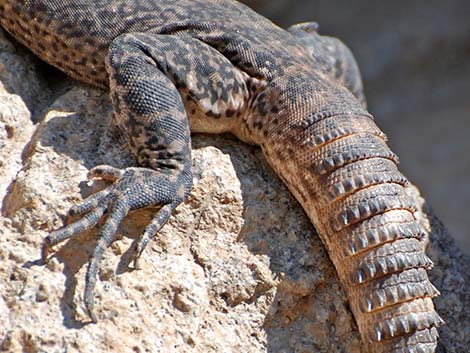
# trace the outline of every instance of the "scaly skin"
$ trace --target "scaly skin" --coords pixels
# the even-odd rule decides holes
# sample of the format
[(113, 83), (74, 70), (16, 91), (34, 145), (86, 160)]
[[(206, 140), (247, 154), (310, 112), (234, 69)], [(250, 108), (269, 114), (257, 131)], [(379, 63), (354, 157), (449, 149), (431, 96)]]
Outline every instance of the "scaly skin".
[(43, 257), (47, 258), (51, 246), (85, 229), (93, 227), (104, 214), (108, 214), (86, 274), (85, 304), (91, 318), (96, 321), (93, 304), (97, 270), (104, 250), (113, 240), (119, 223), (131, 209), (160, 204), (160, 209), (137, 244), (136, 259), (148, 242), (162, 227), (175, 207), (185, 199), (192, 186), (190, 143), (190, 131), (211, 133), (230, 132), (244, 141), (259, 145), (268, 161), (304, 208), (324, 242), (346, 289), (362, 337), (370, 352), (399, 353), (433, 353), (437, 342), (437, 327), (442, 321), (434, 310), (432, 299), (438, 292), (429, 281), (426, 271), (432, 264), (423, 251), (422, 239), (425, 233), (416, 216), (416, 201), (407, 194), (407, 180), (397, 169), (397, 159), (387, 146), (385, 137), (366, 110), (359, 72), (350, 51), (336, 39), (318, 36), (314, 23), (300, 24), (285, 31), (239, 3), (227, 0), (96, 0), (0, 0), (0, 25), (41, 58), (81, 81), (109, 90), (119, 126), (142, 167), (120, 170), (107, 166), (98, 166), (90, 171), (90, 176), (112, 180), (114, 184), (74, 207), (70, 213), (83, 214), (82, 219), (50, 234), (45, 240)]

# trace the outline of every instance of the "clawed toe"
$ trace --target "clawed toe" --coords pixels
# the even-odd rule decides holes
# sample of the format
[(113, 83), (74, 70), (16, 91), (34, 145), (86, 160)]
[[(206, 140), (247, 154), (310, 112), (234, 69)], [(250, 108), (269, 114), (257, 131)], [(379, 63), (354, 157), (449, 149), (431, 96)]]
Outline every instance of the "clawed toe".
[(91, 169), (88, 174), (88, 179), (97, 178), (109, 181), (114, 182), (121, 178), (124, 174), (124, 170), (107, 165), (100, 165)]
[(166, 222), (177, 205), (184, 200), (183, 194), (180, 190), (190, 190), (191, 180), (186, 174), (184, 178), (173, 178), (167, 175), (143, 168), (129, 168), (123, 171), (109, 166), (99, 166), (90, 170), (90, 176), (108, 180), (115, 181), (113, 185), (89, 197), (82, 202), (72, 207), (69, 212), (70, 215), (82, 215), (82, 218), (52, 233), (44, 239), (42, 250), (42, 262), (46, 263), (54, 245), (96, 225), (106, 213), (107, 217), (99, 233), (98, 240), (90, 260), (86, 275), (84, 304), (87, 312), (93, 322), (97, 322), (97, 318), (94, 312), (94, 292), (99, 265), (105, 250), (114, 241), (119, 225), (129, 211), (148, 206), (162, 206), (138, 241), (133, 262), (136, 269), (140, 268), (139, 258), (148, 243)]

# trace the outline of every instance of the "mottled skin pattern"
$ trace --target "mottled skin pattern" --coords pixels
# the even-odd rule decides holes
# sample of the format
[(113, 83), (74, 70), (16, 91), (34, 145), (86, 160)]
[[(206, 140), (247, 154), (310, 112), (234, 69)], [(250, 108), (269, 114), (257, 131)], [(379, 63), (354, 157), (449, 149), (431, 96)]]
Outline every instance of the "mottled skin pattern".
[(322, 36), (318, 34), (319, 25), (315, 22), (298, 23), (290, 27), (287, 30), (301, 40), (308, 52), (317, 63), (319, 68), (327, 73), (338, 82), (345, 86), (358, 98), (362, 105), (366, 108), (366, 100), (363, 91), (362, 81), (359, 69), (351, 51), (341, 41), (334, 37)]
[(99, 166), (90, 170), (90, 176), (115, 181), (112, 185), (74, 207), (70, 213), (84, 215), (80, 220), (50, 234), (45, 240), (43, 255), (46, 260), (51, 246), (97, 224), (102, 215), (109, 215), (99, 233), (99, 240), (88, 267), (86, 278), (85, 304), (91, 318), (96, 321), (93, 306), (97, 269), (104, 250), (113, 241), (118, 225), (130, 210), (152, 205), (162, 206), (139, 241), (136, 251), (136, 260), (152, 237), (156, 235), (177, 205), (185, 200), (192, 187), (190, 132), (230, 132), (244, 141), (259, 145), (268, 161), (301, 204), (314, 224), (327, 248), (347, 292), (362, 338), (371, 352), (431, 353), (435, 351), (438, 326), (442, 321), (434, 310), (432, 299), (438, 292), (429, 281), (426, 271), (432, 264), (423, 251), (422, 240), (426, 233), (416, 217), (416, 202), (407, 192), (407, 180), (397, 169), (397, 159), (387, 146), (385, 137), (366, 110), (359, 72), (350, 51), (336, 39), (318, 36), (314, 22), (297, 25), (286, 31), (237, 2), (225, 0), (0, 0), (0, 25), (40, 57), (77, 79), (110, 91), (117, 123), (142, 167), (120, 170), (107, 166)]

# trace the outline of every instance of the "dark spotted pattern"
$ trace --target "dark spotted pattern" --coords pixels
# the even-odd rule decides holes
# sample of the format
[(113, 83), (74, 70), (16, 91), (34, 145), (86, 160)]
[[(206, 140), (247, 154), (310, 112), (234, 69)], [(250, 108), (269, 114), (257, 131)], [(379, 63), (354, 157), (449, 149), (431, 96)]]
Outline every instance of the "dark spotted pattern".
[(108, 214), (89, 265), (86, 277), (85, 304), (91, 318), (97, 321), (92, 306), (99, 262), (105, 249), (113, 241), (118, 225), (130, 210), (152, 205), (162, 206), (138, 242), (136, 260), (148, 242), (162, 227), (177, 205), (186, 198), (192, 186), (190, 131), (215, 133), (230, 132), (247, 142), (260, 145), (268, 161), (302, 205), (316, 227), (347, 291), (360, 332), (371, 353), (434, 353), (441, 320), (434, 310), (432, 300), (439, 293), (429, 282), (426, 271), (432, 264), (423, 252), (422, 241), (426, 231), (416, 216), (416, 200), (408, 195), (408, 182), (396, 167), (397, 159), (387, 146), (385, 137), (366, 110), (359, 71), (350, 51), (336, 38), (318, 36), (316, 23), (299, 24), (286, 31), (237, 2), (224, 0), (0, 0), (0, 25), (43, 59), (75, 78), (101, 88), (109, 89), (118, 125), (142, 167), (120, 170), (107, 166), (99, 166), (90, 170), (90, 176), (114, 181), (112, 185), (72, 208), (71, 213), (83, 215), (79, 221), (52, 233), (45, 240), (42, 257), (47, 258), (50, 247), (85, 229), (95, 226), (102, 216)]
[(347, 46), (344, 45), (341, 41), (334, 37), (322, 36), (318, 34), (319, 25), (314, 22), (307, 22), (294, 25), (288, 28), (288, 31), (300, 39), (304, 45), (307, 51), (314, 59), (317, 63), (318, 67), (345, 86), (356, 96), (364, 107), (366, 107), (366, 101), (363, 90), (363, 86), (359, 69), (353, 55)]

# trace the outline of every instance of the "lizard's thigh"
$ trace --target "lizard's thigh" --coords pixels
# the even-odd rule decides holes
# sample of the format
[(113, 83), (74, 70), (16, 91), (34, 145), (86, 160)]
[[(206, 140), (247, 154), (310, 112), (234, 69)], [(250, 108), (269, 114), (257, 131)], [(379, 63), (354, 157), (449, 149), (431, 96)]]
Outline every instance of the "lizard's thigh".
[(119, 40), (122, 42), (131, 42), (140, 46), (157, 65), (161, 72), (166, 75), (179, 92), (187, 114), (192, 132), (217, 133), (228, 132), (237, 124), (235, 120), (245, 111), (250, 92), (250, 80), (248, 75), (239, 70), (226, 58), (215, 49), (208, 45), (189, 36), (161, 35), (140, 33), (136, 34), (123, 35)]

